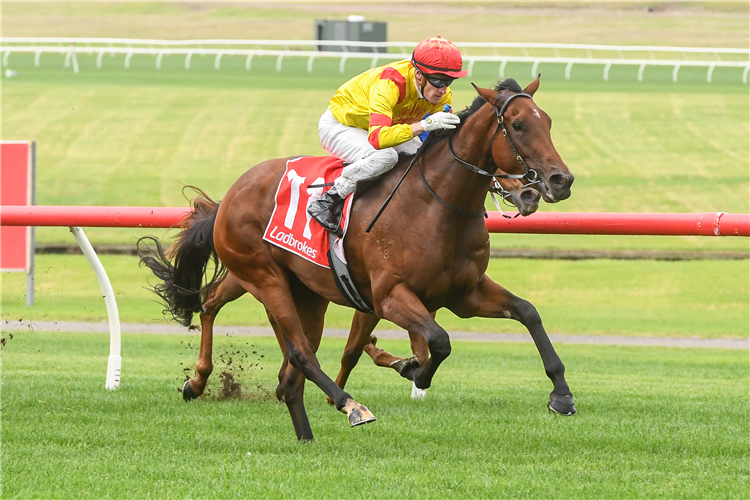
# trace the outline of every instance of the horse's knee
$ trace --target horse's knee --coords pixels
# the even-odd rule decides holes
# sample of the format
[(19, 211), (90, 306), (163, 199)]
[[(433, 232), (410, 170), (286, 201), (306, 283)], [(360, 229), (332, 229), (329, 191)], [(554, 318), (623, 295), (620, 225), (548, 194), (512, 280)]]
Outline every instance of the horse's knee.
[(446, 358), (450, 355), (452, 350), (448, 333), (441, 329), (438, 333), (433, 335), (428, 342), (429, 350), (432, 357), (441, 360)]
[(535, 306), (525, 299), (518, 298), (513, 305), (512, 317), (527, 326), (532, 323), (541, 322), (541, 318)]
[(315, 355), (315, 351), (311, 343), (305, 340), (303, 345), (296, 345), (291, 342), (287, 342), (287, 357), (289, 362), (294, 368), (307, 375), (311, 370), (315, 370), (318, 366), (317, 359)]

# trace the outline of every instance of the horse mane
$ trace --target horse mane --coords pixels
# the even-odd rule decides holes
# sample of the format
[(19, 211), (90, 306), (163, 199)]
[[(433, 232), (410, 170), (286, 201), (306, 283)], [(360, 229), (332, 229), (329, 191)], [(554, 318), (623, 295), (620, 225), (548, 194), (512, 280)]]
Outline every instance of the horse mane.
[[(430, 133), (421, 148), (421, 153), (432, 147), (436, 144), (456, 134), (461, 128), (467, 119), (483, 107), (486, 102), (482, 97), (477, 95), (469, 106), (457, 114), (461, 122), (455, 129), (434, 131)], [(508, 90), (518, 94), (524, 91), (514, 78), (508, 78), (497, 83), (494, 89), (499, 92), (504, 90)]]

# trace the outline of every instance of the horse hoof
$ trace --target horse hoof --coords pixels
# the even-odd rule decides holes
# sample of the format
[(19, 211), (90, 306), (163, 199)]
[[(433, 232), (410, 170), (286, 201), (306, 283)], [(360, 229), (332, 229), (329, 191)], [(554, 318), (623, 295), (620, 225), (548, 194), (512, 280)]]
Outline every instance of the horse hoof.
[(401, 376), (405, 378), (413, 381), (415, 373), (421, 366), (416, 356), (412, 356), (412, 357), (404, 359), (397, 360), (389, 365), (396, 370)]
[(577, 412), (572, 395), (567, 395), (563, 396), (552, 393), (550, 396), (550, 400), (547, 406), (549, 411), (559, 415), (568, 416), (574, 416)]
[(199, 396), (193, 391), (190, 381), (188, 378), (183, 386), (182, 391), (182, 396), (185, 401), (190, 401), (195, 399)]
[(357, 426), (365, 424), (376, 421), (376, 417), (374, 416), (366, 406), (361, 405), (350, 412), (348, 416), (348, 419), (351, 427)]

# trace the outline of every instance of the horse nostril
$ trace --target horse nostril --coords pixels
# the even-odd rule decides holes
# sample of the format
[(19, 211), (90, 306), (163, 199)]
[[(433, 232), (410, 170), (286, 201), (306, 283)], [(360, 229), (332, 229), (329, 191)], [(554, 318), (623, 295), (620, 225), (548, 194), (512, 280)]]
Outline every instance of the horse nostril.
[(561, 174), (555, 174), (549, 177), (550, 186), (557, 189), (561, 189), (572, 185), (574, 178), (572, 175), (568, 176)]
[(527, 204), (531, 204), (535, 202), (538, 202), (541, 196), (539, 192), (535, 190), (531, 189), (524, 189), (521, 194), (520, 197), (523, 202)]

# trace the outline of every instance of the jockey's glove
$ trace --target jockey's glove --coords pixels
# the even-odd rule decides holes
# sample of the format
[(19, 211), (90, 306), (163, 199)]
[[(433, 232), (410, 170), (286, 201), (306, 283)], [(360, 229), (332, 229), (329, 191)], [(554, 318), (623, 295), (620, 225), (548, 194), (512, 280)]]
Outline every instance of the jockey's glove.
[(437, 112), (421, 121), (421, 125), (426, 132), (429, 132), (441, 129), (452, 129), (456, 128), (456, 125), (460, 123), (460, 118), (452, 113), (446, 112)]

